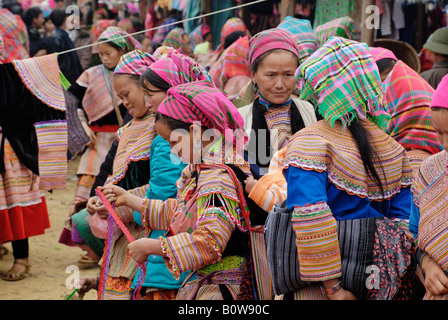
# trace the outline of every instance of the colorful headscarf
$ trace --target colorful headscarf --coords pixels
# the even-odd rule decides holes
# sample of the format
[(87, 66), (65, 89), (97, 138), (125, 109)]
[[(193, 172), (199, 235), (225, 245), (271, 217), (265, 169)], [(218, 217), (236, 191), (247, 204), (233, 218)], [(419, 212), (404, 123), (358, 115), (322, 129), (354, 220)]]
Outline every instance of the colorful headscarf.
[(281, 49), (289, 51), (296, 55), (299, 58), (301, 54), (296, 42), (288, 31), (278, 28), (274, 28), (265, 30), (258, 33), (250, 39), (249, 45), (250, 49), (249, 54), (249, 61), (251, 66), (257, 58), (261, 55), (271, 50), (277, 49)]
[[(112, 26), (116, 26), (116, 20), (112, 19), (106, 20), (108, 19), (104, 19), (96, 22), (92, 27), (90, 35), (91, 35), (92, 43), (96, 43), (101, 34), (109, 27)], [(99, 46), (95, 45), (92, 48), (92, 53), (97, 55), (98, 51), (98, 47)]]
[(164, 80), (173, 87), (178, 85), (196, 81), (206, 80), (213, 83), (211, 78), (207, 71), (191, 58), (180, 53), (176, 53), (171, 51), (167, 53), (166, 57), (158, 60), (151, 65), (150, 68), (152, 70)]
[(299, 64), (303, 62), (307, 58), (315, 51), (316, 47), (316, 37), (312, 28), (310, 21), (305, 19), (298, 19), (288, 16), (276, 27), (282, 29), (288, 31), (296, 42), (299, 54), (298, 55), (299, 60)]
[(431, 115), (430, 106), (434, 93), (434, 89), (417, 73), (402, 61), (398, 60), (391, 72), (384, 82), (385, 99), (384, 108), (390, 114), (392, 118), (386, 132), (398, 142), (407, 150), (414, 149), (427, 151), (433, 154), (441, 151), (440, 144), (431, 122)]
[(142, 46), (134, 37), (130, 35), (125, 31), (117, 27), (112, 26), (107, 28), (100, 36), (98, 40), (99, 42), (104, 41), (109, 41), (122, 48), (126, 49), (127, 52), (137, 49), (142, 50)]
[(299, 66), (296, 73), (296, 77), (299, 81), (300, 95), (301, 99), (310, 101), (316, 106), (318, 111), (330, 125), (334, 126), (339, 119), (344, 127), (356, 119), (370, 119), (382, 129), (386, 129), (391, 116), (384, 111), (382, 105), (383, 99), (381, 81), (378, 69), (372, 57), (366, 44), (338, 37), (333, 37), (328, 41)]
[(448, 75), (445, 75), (440, 82), (437, 87), (433, 96), (430, 107), (439, 107), (448, 109)]
[(20, 16), (12, 13), (7, 9), (0, 9), (0, 63), (7, 63), (17, 59), (24, 59), (29, 57), (29, 43), (27, 30), (26, 26)]
[(376, 62), (382, 59), (387, 58), (391, 59), (398, 60), (394, 53), (390, 50), (385, 48), (379, 47), (370, 47), (369, 49), (375, 62)]
[(216, 50), (216, 54), (220, 54), (224, 49), (224, 43), (227, 36), (236, 31), (241, 31), (245, 33), (249, 36), (250, 36), (250, 34), (243, 20), (237, 17), (233, 17), (233, 18), (228, 19), (223, 26), (221, 30), (220, 44)]
[(221, 89), (224, 89), (226, 82), (231, 78), (235, 76), (242, 75), (250, 77), (249, 54), (249, 36), (244, 36), (236, 41), (224, 51), (217, 61), (210, 70), (210, 74), (216, 86)]
[(152, 55), (142, 51), (138, 50), (133, 50), (121, 56), (120, 60), (114, 71), (114, 74), (128, 74), (141, 76), (144, 71), (151, 65), (157, 60), (152, 56)]
[(116, 26), (116, 20), (112, 19), (104, 19), (96, 22), (92, 27), (91, 33), (93, 42), (94, 41), (95, 43), (100, 36), (107, 28), (112, 26)]
[(195, 28), (190, 34), (192, 48), (197, 47), (195, 46), (201, 43), (204, 42), (204, 37), (207, 33), (211, 32), (211, 30), (209, 26), (207, 24), (203, 23)]
[(106, 8), (102, 7), (101, 7), (96, 10), (95, 10), (94, 14), (96, 14), (100, 15), (103, 19), (109, 19), (109, 14)]
[(347, 16), (348, 17), (337, 18), (321, 25), (317, 26), (315, 30), (316, 37), (317, 43), (317, 47), (319, 47), (329, 39), (333, 36), (337, 36), (351, 40), (353, 39), (354, 29), (354, 23), (353, 19)]
[(135, 31), (134, 26), (131, 20), (127, 19), (128, 18), (123, 18), (118, 22), (117, 27), (122, 28), (120, 29), (124, 30), (129, 33), (134, 33)]
[(159, 59), (166, 58), (169, 53), (179, 53), (180, 49), (175, 49), (169, 46), (160, 46), (153, 52), (153, 56), (157, 59)]
[(170, 31), (175, 28), (176, 24), (174, 23), (178, 20), (172, 17), (170, 17), (165, 21), (163, 22), (161, 26), (157, 29), (155, 31), (153, 39), (153, 44), (160, 45), (164, 40)]
[(191, 53), (191, 49), (189, 46), (190, 44), (185, 42), (184, 37), (187, 33), (181, 28), (176, 27), (169, 32), (163, 41), (162, 45), (164, 46), (168, 46), (172, 47), (176, 49), (180, 48), (181, 49), (181, 53), (189, 55)]
[(158, 112), (177, 120), (191, 124), (198, 122), (204, 127), (208, 129), (212, 129), (217, 131), (226, 137), (227, 130), (231, 130), (235, 137), (232, 144), (237, 146), (238, 150), (242, 151), (248, 138), (243, 129), (244, 121), (240, 114), (234, 105), (228, 100), (223, 92), (216, 88), (208, 81), (199, 81), (184, 84), (170, 88), (167, 92), (167, 96), (159, 106)]

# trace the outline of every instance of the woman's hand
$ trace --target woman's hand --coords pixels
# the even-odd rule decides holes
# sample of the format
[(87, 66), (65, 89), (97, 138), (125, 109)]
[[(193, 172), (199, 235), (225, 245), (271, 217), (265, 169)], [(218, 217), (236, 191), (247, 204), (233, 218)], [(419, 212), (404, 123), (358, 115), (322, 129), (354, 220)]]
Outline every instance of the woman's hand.
[[(357, 300), (357, 298), (354, 294), (347, 290), (341, 287), (339, 287), (339, 289), (332, 294), (327, 294), (327, 297), (331, 300)], [(332, 279), (324, 281), (323, 280), (323, 284), (325, 288), (329, 289), (334, 286), (338, 284), (338, 279)]]
[(248, 194), (250, 193), (257, 182), (259, 180), (257, 180), (252, 177), (249, 177), (244, 181), (245, 185), (245, 190)]
[(90, 140), (90, 142), (86, 145), (89, 147), (94, 147), (96, 143), (96, 136), (95, 132), (91, 129), (88, 123), (84, 121), (81, 121), (81, 123), (86, 133)]
[(92, 196), (87, 202), (87, 206), (86, 206), (88, 213), (92, 215), (92, 214), (96, 213), (103, 219), (107, 219), (108, 217), (108, 212), (107, 210), (101, 201), (98, 196)]
[(158, 255), (163, 256), (160, 240), (156, 239), (142, 238), (133, 242), (128, 245), (128, 249), (131, 256), (137, 263), (144, 264), (146, 261), (149, 255)]
[(128, 205), (128, 198), (129, 198), (131, 194), (129, 192), (122, 188), (115, 185), (106, 185), (108, 186), (99, 187), (100, 190), (108, 201), (115, 204), (115, 207), (126, 206)]
[(333, 294), (326, 296), (331, 300), (358, 300), (356, 296), (352, 293), (350, 291), (346, 290), (343, 288), (341, 288)]
[(96, 205), (99, 198), (98, 196), (93, 196), (88, 199), (86, 206), (87, 212), (90, 214), (94, 214), (96, 211), (97, 205)]
[(78, 292), (77, 292), (80, 298), (83, 298), (86, 293), (92, 289), (98, 290), (98, 285), (97, 278), (95, 277), (83, 277), (75, 281), (75, 287), (79, 289)]
[(426, 289), (435, 295), (439, 295), (448, 293), (448, 278), (438, 263), (434, 260), (427, 254), (422, 258), (422, 270), (424, 274), (425, 278), (425, 284)]

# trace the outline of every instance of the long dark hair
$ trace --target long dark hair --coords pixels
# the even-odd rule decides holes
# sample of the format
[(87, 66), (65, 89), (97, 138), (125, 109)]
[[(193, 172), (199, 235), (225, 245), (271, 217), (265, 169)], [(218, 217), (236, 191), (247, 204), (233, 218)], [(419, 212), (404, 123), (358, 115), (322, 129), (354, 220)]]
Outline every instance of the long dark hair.
[(177, 129), (183, 129), (189, 132), (191, 124), (172, 118), (157, 111), (155, 119), (155, 122), (161, 121), (169, 127), (171, 131), (173, 131)]
[[(384, 198), (384, 194), (383, 185), (381, 179), (373, 163), (373, 156), (378, 157), (378, 153), (372, 146), (370, 142), (370, 136), (368, 132), (362, 124), (359, 121), (355, 120), (348, 125), (348, 128), (352, 135), (356, 143), (362, 159), (364, 167), (368, 175), (372, 177), (379, 187)], [(386, 179), (386, 177), (383, 169), (381, 166), (383, 178)]]
[(146, 90), (151, 91), (153, 91), (148, 88), (147, 87), (144, 82), (145, 80), (147, 81), (162, 91), (168, 91), (168, 89), (172, 86), (168, 83), (162, 78), (154, 71), (152, 69), (148, 68), (143, 73), (140, 78), (140, 85)]
[(378, 69), (380, 73), (386, 72), (390, 72), (392, 70), (396, 63), (396, 60), (391, 58), (384, 58), (382, 59), (381, 59), (376, 62)]

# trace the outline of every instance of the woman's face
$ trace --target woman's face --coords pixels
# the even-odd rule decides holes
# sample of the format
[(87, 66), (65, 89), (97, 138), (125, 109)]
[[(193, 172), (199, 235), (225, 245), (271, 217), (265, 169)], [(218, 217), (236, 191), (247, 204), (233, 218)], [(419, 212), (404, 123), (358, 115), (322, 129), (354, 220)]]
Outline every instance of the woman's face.
[(194, 125), (190, 125), (190, 130), (180, 129), (173, 130), (162, 120), (160, 120), (155, 122), (155, 128), (158, 134), (164, 139), (169, 142), (171, 148), (171, 152), (179, 157), (180, 160), (185, 163), (200, 163), (201, 159), (201, 152), (194, 152), (199, 149), (194, 147), (195, 141), (201, 145), (200, 135), (198, 141), (197, 131)]
[(433, 126), (436, 132), (439, 141), (443, 148), (447, 151), (448, 151), (448, 109), (441, 109), (437, 110), (432, 110), (432, 118)]
[(150, 38), (144, 38), (144, 39), (141, 43), (142, 47), (142, 51), (151, 54), (153, 53), (152, 44), (152, 42)]
[(119, 50), (113, 47), (106, 43), (100, 43), (99, 45), (98, 43), (99, 56), (102, 62), (107, 69), (112, 69), (116, 67), (121, 57), (125, 52), (125, 49), (121, 49)]
[(187, 34), (183, 34), (182, 39), (183, 37), (184, 49), (186, 53), (191, 53), (191, 39), (189, 35)]
[(295, 72), (298, 67), (297, 59), (291, 52), (283, 50), (271, 52), (261, 60), (258, 66), (257, 71), (252, 73), (252, 80), (257, 86), (262, 96), (270, 102), (274, 104), (281, 104), (286, 102), (291, 95), (296, 84), (296, 80), (294, 76)]
[(128, 75), (114, 75), (114, 88), (118, 96), (122, 101), (123, 104), (131, 115), (135, 118), (139, 118), (144, 116), (148, 111), (144, 101), (144, 94), (138, 80), (131, 79)]
[(146, 88), (142, 88), (143, 91), (145, 96), (145, 104), (149, 111), (155, 113), (157, 112), (159, 106), (166, 96), (167, 95), (166, 91), (160, 89), (153, 85), (148, 81), (145, 78), (144, 83), (144, 84)]

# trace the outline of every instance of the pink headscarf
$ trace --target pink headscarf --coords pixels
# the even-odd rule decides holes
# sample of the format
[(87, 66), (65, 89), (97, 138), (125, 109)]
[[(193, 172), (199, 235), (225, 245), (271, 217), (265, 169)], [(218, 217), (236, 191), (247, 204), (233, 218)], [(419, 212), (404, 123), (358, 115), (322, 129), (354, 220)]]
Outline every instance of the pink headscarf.
[(213, 129), (224, 135), (229, 128), (235, 135), (237, 143), (241, 149), (248, 140), (248, 138), (243, 129), (244, 125), (244, 120), (234, 105), (225, 95), (222, 91), (216, 88), (208, 81), (198, 81), (184, 84), (170, 88), (167, 92), (167, 96), (160, 105), (158, 111), (163, 114), (176, 120), (191, 124), (198, 122), (207, 129)]
[(237, 17), (233, 17), (233, 18), (228, 19), (224, 24), (221, 29), (221, 32), (220, 43), (215, 53), (218, 55), (224, 50), (224, 43), (227, 36), (236, 31), (241, 31), (245, 33), (249, 36), (250, 36), (250, 34), (243, 20)]
[(272, 28), (258, 33), (250, 39), (250, 44), (249, 61), (251, 65), (259, 56), (268, 51), (275, 49), (283, 49), (291, 52), (300, 58), (300, 51), (296, 42), (291, 36), (289, 32), (279, 28)]
[(398, 60), (394, 53), (390, 50), (382, 47), (370, 47), (369, 49), (371, 54), (372, 54), (374, 61), (376, 62), (382, 59), (387, 58)]
[(430, 106), (431, 108), (435, 107), (439, 107), (448, 109), (448, 75), (445, 75), (442, 79), (438, 85), (432, 98), (432, 100)]
[(152, 70), (164, 80), (173, 87), (182, 84), (195, 81), (206, 80), (212, 82), (210, 75), (195, 61), (189, 57), (182, 54), (169, 51), (166, 57), (159, 60), (152, 64), (149, 68)]

